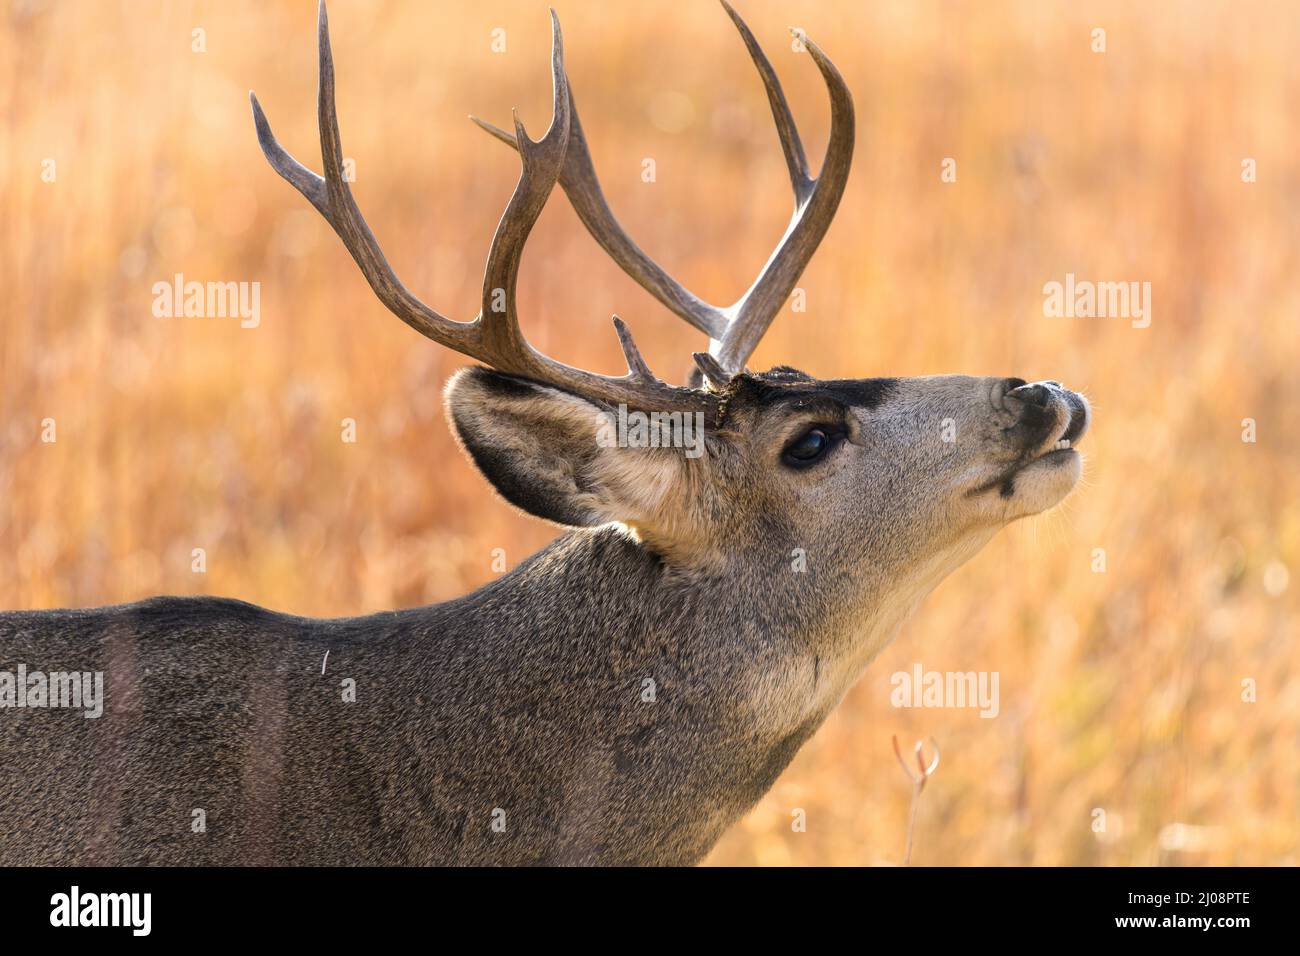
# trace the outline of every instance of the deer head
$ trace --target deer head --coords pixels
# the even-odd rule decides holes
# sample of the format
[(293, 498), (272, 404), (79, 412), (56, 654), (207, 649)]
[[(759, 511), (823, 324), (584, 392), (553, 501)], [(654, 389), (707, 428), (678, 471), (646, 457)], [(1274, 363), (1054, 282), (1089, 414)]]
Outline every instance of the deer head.
[[(410, 293), (390, 268), (344, 181), (326, 13), (322, 2), (319, 19), (319, 124), (324, 177), (300, 165), (277, 142), (255, 97), (251, 102), (261, 147), (274, 169), (305, 196), (338, 233), (381, 302), (416, 331), (488, 366), (461, 370), (447, 386), (447, 409), (456, 434), (479, 469), (508, 501), (535, 516), (569, 527), (587, 528), (617, 522), (682, 575), (713, 575), (796, 615), (819, 608), (823, 617), (850, 616), (867, 601), (909, 606), (1002, 526), (1060, 503), (1080, 477), (1081, 460), (1073, 445), (1089, 426), (1085, 399), (1052, 381), (1029, 384), (1018, 378), (949, 376), (822, 381), (786, 366), (755, 374), (744, 367), (831, 223), (845, 186), (855, 143), (852, 99), (838, 71), (814, 42), (805, 46), (830, 91), (831, 131), (822, 173), (814, 179), (775, 71), (738, 15), (724, 2), (763, 80), (789, 171), (795, 212), (783, 239), (745, 296), (727, 308), (704, 303), (657, 266), (619, 226), (602, 193), (564, 69), (560, 27), (553, 13), (553, 121), (543, 138), (533, 142), (516, 117), (514, 134), (479, 124), (520, 153), (523, 170), (488, 253), (480, 315), (468, 323), (446, 319)], [(664, 305), (710, 339), (709, 351), (694, 353), (695, 370), (686, 386), (669, 385), (651, 373), (622, 320), (613, 319), (629, 370), (617, 378), (572, 368), (535, 351), (520, 332), (515, 291), (520, 258), (532, 227), (557, 181), (593, 236), (622, 269)], [(628, 412), (648, 416), (650, 442), (600, 442), (601, 429)], [(679, 438), (698, 421), (702, 454), (685, 454)], [(806, 556), (808, 575), (784, 573), (799, 553)]]

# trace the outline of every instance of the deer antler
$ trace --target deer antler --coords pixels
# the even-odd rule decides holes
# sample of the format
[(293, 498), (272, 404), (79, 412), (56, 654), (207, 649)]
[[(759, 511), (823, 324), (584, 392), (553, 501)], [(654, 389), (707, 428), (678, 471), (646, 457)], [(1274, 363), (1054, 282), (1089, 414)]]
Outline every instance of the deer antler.
[(522, 170), (518, 185), (497, 227), (485, 269), (481, 313), (471, 322), (458, 322), (444, 317), (414, 296), (393, 272), (354, 200), (344, 177), (334, 93), (334, 73), (325, 3), (321, 0), (318, 17), (319, 70), (318, 119), (324, 176), (317, 175), (295, 160), (276, 140), (255, 95), (249, 93), (260, 145), (270, 165), (313, 204), (339, 235), (380, 301), (403, 321), (430, 339), (509, 374), (518, 375), (611, 404), (623, 403), (645, 410), (709, 410), (719, 401), (715, 395), (701, 390), (670, 386), (655, 377), (642, 358), (627, 327), (616, 315), (613, 321), (629, 368), (626, 376), (606, 376), (570, 367), (533, 350), (520, 331), (515, 295), (517, 276), (524, 245), (561, 171), (575, 124), (563, 61), (562, 38), (558, 19), (552, 10), (552, 68), (554, 103), (552, 124), (540, 141), (532, 142), (516, 115), (513, 142), (520, 153)]
[[(720, 1), (736, 26), (763, 81), (786, 160), (795, 201), (793, 217), (782, 240), (750, 289), (733, 305), (723, 308), (702, 301), (660, 268), (626, 233), (611, 211), (601, 189), (571, 93), (568, 105), (571, 126), (568, 146), (558, 181), (584, 225), (615, 262), (632, 278), (670, 310), (712, 338), (710, 352), (729, 376), (741, 371), (797, 281), (828, 228), (843, 194), (853, 154), (855, 121), (851, 95), (839, 72), (815, 43), (800, 37), (822, 74), (831, 100), (831, 132), (821, 175), (812, 179), (799, 134), (774, 70), (746, 24), (726, 0)], [(520, 138), (474, 117), (476, 124), (517, 150)]]

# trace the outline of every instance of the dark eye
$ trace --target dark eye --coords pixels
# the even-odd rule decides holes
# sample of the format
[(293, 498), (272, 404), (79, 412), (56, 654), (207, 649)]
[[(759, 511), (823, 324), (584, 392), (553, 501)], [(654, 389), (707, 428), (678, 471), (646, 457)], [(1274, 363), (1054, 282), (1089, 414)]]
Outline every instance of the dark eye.
[(833, 438), (825, 429), (818, 427), (808, 430), (786, 447), (784, 451), (784, 456), (788, 463), (797, 466), (809, 465), (819, 459), (834, 443)]

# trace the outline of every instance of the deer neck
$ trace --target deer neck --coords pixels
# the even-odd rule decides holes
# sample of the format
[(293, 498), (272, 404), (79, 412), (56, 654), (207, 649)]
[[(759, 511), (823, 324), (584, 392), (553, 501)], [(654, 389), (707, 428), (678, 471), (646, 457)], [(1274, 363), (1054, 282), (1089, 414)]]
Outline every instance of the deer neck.
[(794, 569), (781, 551), (769, 568), (752, 559), (748, 567), (696, 573), (673, 568), (624, 530), (610, 526), (566, 533), (507, 576), (462, 600), (474, 606), (484, 631), (516, 635), (531, 645), (529, 659), (536, 659), (536, 641), (545, 641), (549, 662), (562, 682), (565, 662), (576, 655), (601, 660), (617, 681), (652, 681), (657, 688), (686, 686), (710, 704), (720, 721), (740, 720), (753, 730), (779, 735), (825, 717), (875, 656), (888, 644), (925, 594), (984, 542), (956, 544), (905, 563), (875, 562), (852, 573)]

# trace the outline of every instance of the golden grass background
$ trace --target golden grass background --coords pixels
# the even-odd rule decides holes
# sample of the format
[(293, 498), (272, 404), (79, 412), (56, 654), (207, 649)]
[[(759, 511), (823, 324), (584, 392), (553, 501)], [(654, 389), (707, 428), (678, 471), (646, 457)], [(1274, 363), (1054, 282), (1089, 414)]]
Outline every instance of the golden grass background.
[[(889, 738), (936, 737), (944, 758), (921, 804), (913, 862), (931, 864), (1296, 864), (1300, 829), (1300, 653), (1296, 646), (1300, 511), (1296, 494), (1300, 276), (1300, 9), (1289, 3), (739, 2), (784, 81), (815, 167), (823, 152), (829, 108), (814, 66), (790, 46), (787, 26), (802, 26), (840, 66), (858, 103), (857, 161), (836, 222), (802, 281), (809, 310), (780, 317), (751, 364), (787, 362), (824, 377), (959, 372), (1061, 379), (1096, 402), (1085, 483), (1058, 512), (1011, 528), (936, 591), (758, 806), (709, 857), (725, 864), (893, 864), (901, 859), (909, 791)], [(245, 92), (255, 87), (282, 143), (316, 168), (314, 3), (16, 2), (6, 5), (0, 36), (0, 607), (33, 608), (125, 602), (158, 593), (215, 593), (307, 615), (346, 615), (449, 599), (489, 580), (494, 547), (514, 565), (556, 532), (498, 502), (454, 447), (440, 411), (440, 388), (462, 359), (419, 337), (379, 307), (331, 231), (259, 155)], [(515, 104), (535, 137), (549, 122), (548, 21), (542, 2), (332, 2), (343, 151), (357, 162), (356, 197), (404, 281), (434, 307), (462, 319), (474, 315), (486, 246), (518, 174), (515, 155), (470, 126), (470, 111), (501, 123)], [(643, 4), (558, 0), (570, 74), (607, 194), (622, 221), (650, 253), (704, 298), (729, 302), (747, 286), (782, 233), (789, 213), (788, 184), (761, 86), (727, 17), (710, 1)], [(627, 317), (654, 368), (677, 378), (701, 340), (605, 260), (556, 191), (525, 257), (520, 293), (529, 337), (560, 359), (609, 372), (622, 368), (608, 315)], [(928, 669), (1000, 671), (1002, 714), (891, 708), (889, 674), (921, 662)], [(1142, 331), (1122, 319), (1044, 319), (1042, 285), (1070, 271), (1085, 279), (1151, 281), (1154, 322)], [(261, 327), (241, 330), (236, 319), (154, 319), (151, 285), (179, 273), (198, 281), (261, 281)], [(208, 574), (190, 572), (191, 548), (207, 548)], [(958, 182), (940, 183), (942, 158), (958, 159)], [(358, 421), (358, 444), (340, 441), (342, 418)], [(1258, 183), (1241, 182), (1242, 158), (1258, 161)], [(42, 419), (56, 419), (57, 443), (40, 442)], [(1107, 53), (1089, 50), (1094, 27), (1107, 30)], [(640, 181), (642, 158), (657, 160), (657, 182)], [(807, 811), (807, 833), (791, 832), (791, 809)], [(1240, 440), (1246, 417), (1257, 420), (1258, 442)], [(1241, 701), (1244, 678), (1257, 681), (1258, 702)], [(1093, 808), (1107, 811), (1106, 833), (1092, 832)], [(490, 49), (495, 27), (506, 29), (506, 53)], [(1094, 548), (1106, 549), (1106, 573), (1092, 572)], [(193, 29), (205, 30), (206, 53), (191, 51)]]

